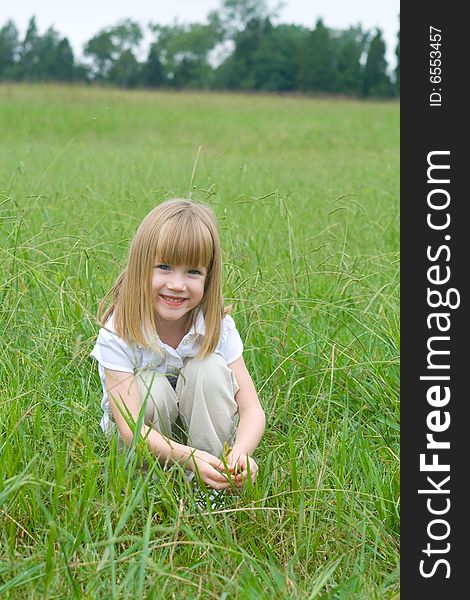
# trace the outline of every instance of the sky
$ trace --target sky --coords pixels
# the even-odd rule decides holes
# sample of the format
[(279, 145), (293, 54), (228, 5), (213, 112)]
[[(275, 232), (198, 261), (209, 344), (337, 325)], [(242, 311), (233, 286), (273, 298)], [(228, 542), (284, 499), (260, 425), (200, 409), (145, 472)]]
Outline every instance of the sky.
[[(180, 23), (203, 22), (209, 11), (216, 9), (220, 6), (219, 0), (132, 0), (132, 2), (121, 0), (18, 0), (14, 1), (0, 0), (0, 28), (9, 19), (13, 20), (23, 37), (29, 18), (35, 14), (38, 28), (41, 35), (50, 25), (69, 39), (76, 57), (81, 57), (84, 44), (101, 29), (113, 25), (120, 20), (128, 18), (138, 22), (144, 27), (150, 22), (162, 24), (171, 24), (176, 18)], [(321, 17), (328, 28), (345, 29), (352, 25), (360, 24), (367, 30), (379, 27), (382, 31), (387, 47), (387, 60), (392, 69), (396, 63), (394, 52), (396, 46), (399, 23), (399, 0), (300, 0), (284, 0), (277, 21), (298, 24), (313, 28), (317, 19)], [(272, 0), (267, 3), (273, 7), (277, 3)]]

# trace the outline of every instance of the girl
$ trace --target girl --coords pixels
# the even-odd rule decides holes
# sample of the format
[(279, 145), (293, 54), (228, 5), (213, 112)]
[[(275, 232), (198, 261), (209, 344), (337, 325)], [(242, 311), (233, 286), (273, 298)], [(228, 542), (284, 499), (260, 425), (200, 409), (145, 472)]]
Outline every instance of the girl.
[[(128, 447), (134, 438), (129, 419), (136, 425), (141, 407), (144, 412), (144, 420), (140, 431), (152, 453), (164, 464), (177, 461), (186, 469), (199, 473), (206, 485), (216, 490), (227, 489), (230, 485), (225, 466), (220, 458), (226, 445), (232, 447), (225, 461), (232, 481), (239, 488), (249, 472), (253, 480), (258, 469), (252, 455), (264, 432), (265, 418), (252, 381), (242, 357), (243, 345), (233, 320), (224, 307), (221, 292), (221, 249), (215, 218), (209, 207), (186, 200), (172, 199), (154, 208), (141, 223), (131, 244), (127, 266), (104, 299), (99, 310), (102, 327), (91, 355), (98, 361), (103, 390), (102, 408), (104, 412), (101, 424), (105, 433), (110, 434), (117, 428), (119, 437)], [(188, 439), (175, 440), (179, 422)], [(109, 297), (112, 305), (104, 309)]]

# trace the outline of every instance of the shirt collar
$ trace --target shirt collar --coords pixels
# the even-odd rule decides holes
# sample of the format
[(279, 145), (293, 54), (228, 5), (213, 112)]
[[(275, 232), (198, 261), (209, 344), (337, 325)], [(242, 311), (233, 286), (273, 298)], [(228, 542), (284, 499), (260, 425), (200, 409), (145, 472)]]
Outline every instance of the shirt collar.
[[(204, 338), (206, 329), (205, 324), (205, 319), (202, 311), (199, 311), (196, 319), (195, 326), (191, 326), (187, 334), (184, 336), (182, 341), (189, 338), (197, 340), (198, 337)], [(159, 346), (165, 345), (161, 340), (157, 332), (156, 336)]]

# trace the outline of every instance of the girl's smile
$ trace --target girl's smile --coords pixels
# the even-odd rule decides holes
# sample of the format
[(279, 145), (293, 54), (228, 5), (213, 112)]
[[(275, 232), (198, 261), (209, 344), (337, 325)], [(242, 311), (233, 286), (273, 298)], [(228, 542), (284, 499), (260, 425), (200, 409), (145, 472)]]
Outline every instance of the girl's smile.
[(159, 294), (160, 298), (161, 298), (167, 303), (171, 306), (171, 305), (175, 305), (177, 306), (182, 304), (186, 299), (187, 298), (182, 298), (161, 294)]

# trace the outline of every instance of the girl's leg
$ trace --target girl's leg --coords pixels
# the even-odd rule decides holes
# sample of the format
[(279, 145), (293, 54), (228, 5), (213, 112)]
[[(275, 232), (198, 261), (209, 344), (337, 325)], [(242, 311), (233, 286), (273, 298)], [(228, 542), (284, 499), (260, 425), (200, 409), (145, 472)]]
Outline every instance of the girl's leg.
[(213, 354), (202, 360), (191, 358), (187, 359), (180, 373), (176, 388), (176, 393), (179, 399), (179, 410), (183, 424), (188, 434), (188, 445), (211, 453), (216, 456), (221, 456), (225, 443), (232, 445), (235, 437), (236, 429), (237, 404), (235, 400), (235, 395), (239, 388), (232, 371), (221, 356)]
[[(172, 440), (172, 426), (178, 415), (177, 396), (166, 376), (153, 370), (143, 370), (136, 374), (140, 392), (141, 400), (141, 404), (145, 404), (144, 420), (145, 424), (155, 429)], [(118, 444), (121, 451), (128, 451), (124, 442), (118, 432)], [(141, 467), (145, 476), (148, 472), (150, 466), (145, 459)], [(158, 477), (154, 473), (153, 478), (158, 481)]]
[(145, 404), (145, 411), (144, 422), (148, 425), (167, 437), (172, 437), (172, 426), (178, 415), (177, 396), (166, 376), (153, 370), (144, 370), (136, 375), (139, 385), (142, 403)]

